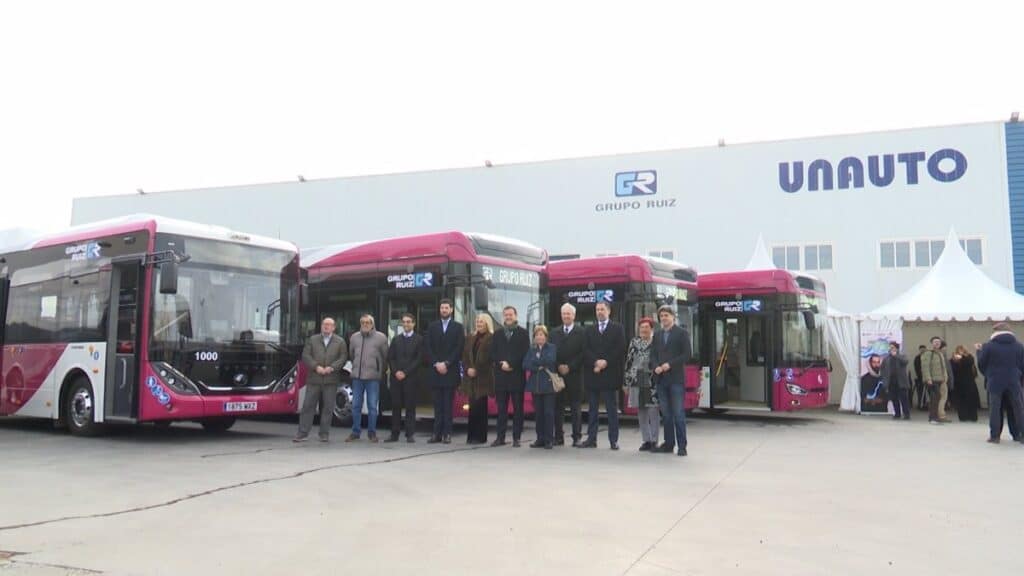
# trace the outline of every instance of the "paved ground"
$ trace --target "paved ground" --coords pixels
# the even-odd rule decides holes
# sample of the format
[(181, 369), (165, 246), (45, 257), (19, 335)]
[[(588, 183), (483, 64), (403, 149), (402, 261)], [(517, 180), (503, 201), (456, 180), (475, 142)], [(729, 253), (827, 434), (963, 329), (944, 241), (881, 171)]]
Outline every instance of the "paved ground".
[(67, 574), (566, 574), (651, 576), (681, 574), (999, 574), (1019, 571), (1024, 447), (1014, 444), (986, 445), (983, 424), (927, 425), (921, 418), (909, 423), (823, 411), (805, 417), (691, 419), (690, 457), (640, 454), (636, 427), (624, 430), (622, 451), (599, 450), (438, 447), (423, 444), (343, 444), (338, 428), (331, 444), (291, 445), (292, 423), (244, 422), (227, 436), (211, 437), (191, 425), (164, 431), (131, 428), (97, 440), (72, 438), (35, 423), (0, 419), (0, 576)]

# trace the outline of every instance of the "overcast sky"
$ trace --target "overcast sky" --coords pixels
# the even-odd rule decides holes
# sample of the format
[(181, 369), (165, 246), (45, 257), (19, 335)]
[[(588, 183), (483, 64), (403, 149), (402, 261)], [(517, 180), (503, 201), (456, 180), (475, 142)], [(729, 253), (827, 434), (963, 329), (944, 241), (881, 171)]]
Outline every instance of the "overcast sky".
[(0, 8), (0, 186), (4, 187), (0, 225), (55, 229), (68, 225), (72, 197), (287, 180), (454, 167), (694, 146), (854, 132), (1003, 119), (1024, 106), (1020, 3), (855, 1), (841, 2), (422, 2), (101, 2), (32, 2), (4, 2)]

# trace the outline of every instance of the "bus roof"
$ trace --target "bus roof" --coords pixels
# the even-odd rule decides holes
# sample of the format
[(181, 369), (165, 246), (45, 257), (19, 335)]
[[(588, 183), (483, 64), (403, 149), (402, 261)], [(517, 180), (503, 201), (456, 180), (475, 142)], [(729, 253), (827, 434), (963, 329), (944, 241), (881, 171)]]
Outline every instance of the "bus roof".
[(302, 250), (300, 259), (302, 267), (310, 269), (337, 267), (381, 262), (412, 261), (435, 258), (472, 262), (483, 260), (510, 260), (540, 267), (547, 263), (547, 251), (532, 245), (515, 239), (486, 234), (449, 231), (443, 232), (333, 245)]
[(102, 236), (146, 230), (157, 232), (236, 243), (293, 252), (297, 252), (297, 247), (292, 243), (277, 239), (247, 234), (222, 227), (197, 223), (147, 214), (135, 214), (71, 227), (60, 232), (40, 235), (17, 245), (0, 247), (0, 252), (10, 252), (90, 240)]
[(547, 265), (548, 284), (553, 287), (579, 285), (594, 281), (609, 282), (658, 282), (694, 285), (697, 280), (696, 270), (684, 264), (666, 259), (633, 255), (622, 255), (555, 261)]
[(812, 292), (824, 295), (826, 291), (825, 284), (820, 280), (812, 276), (804, 274), (798, 274), (782, 269), (771, 269), (767, 270), (750, 270), (704, 274), (700, 274), (698, 280), (698, 292), (700, 297), (710, 296), (714, 297), (735, 295), (737, 292), (750, 293), (789, 293)]

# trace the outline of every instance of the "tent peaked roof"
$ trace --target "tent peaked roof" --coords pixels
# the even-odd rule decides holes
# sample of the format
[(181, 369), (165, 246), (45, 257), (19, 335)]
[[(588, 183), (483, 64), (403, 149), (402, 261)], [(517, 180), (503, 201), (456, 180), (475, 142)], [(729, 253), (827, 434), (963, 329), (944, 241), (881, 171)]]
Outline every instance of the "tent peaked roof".
[(754, 251), (745, 269), (749, 271), (754, 270), (769, 270), (777, 268), (769, 254), (764, 242), (763, 236), (759, 234)]
[(949, 321), (1024, 320), (1024, 296), (1002, 286), (990, 278), (973, 263), (961, 247), (955, 231), (951, 229), (940, 257), (928, 274), (901, 295), (870, 313), (869, 317), (898, 317), (906, 320), (937, 321)]

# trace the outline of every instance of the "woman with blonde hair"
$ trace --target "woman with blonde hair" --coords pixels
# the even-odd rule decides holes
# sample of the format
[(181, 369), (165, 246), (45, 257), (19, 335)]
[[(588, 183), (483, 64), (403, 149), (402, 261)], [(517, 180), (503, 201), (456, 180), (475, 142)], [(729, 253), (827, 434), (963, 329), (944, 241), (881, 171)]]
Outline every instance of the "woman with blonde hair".
[(467, 444), (486, 444), (488, 429), (488, 397), (494, 393), (494, 380), (490, 352), (493, 329), (493, 321), (490, 315), (484, 312), (477, 315), (475, 322), (475, 330), (466, 340), (462, 361), (465, 371), (462, 383), (462, 392), (468, 397), (469, 407)]
[(548, 328), (542, 324), (533, 328), (533, 343), (523, 360), (523, 370), (530, 374), (525, 389), (533, 395), (537, 439), (530, 447), (535, 448), (552, 449), (554, 440), (554, 419), (555, 391), (551, 375), (557, 368), (556, 347), (548, 341)]

